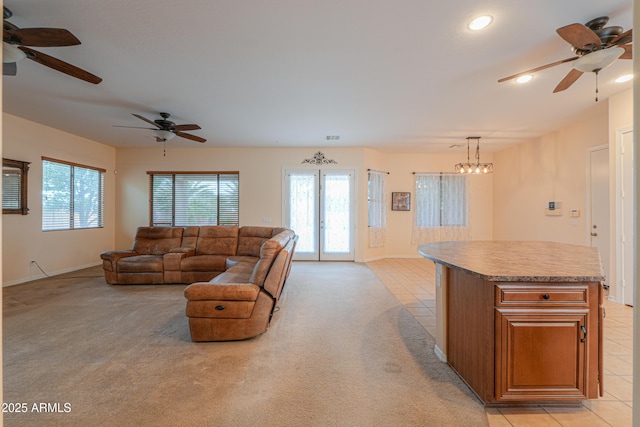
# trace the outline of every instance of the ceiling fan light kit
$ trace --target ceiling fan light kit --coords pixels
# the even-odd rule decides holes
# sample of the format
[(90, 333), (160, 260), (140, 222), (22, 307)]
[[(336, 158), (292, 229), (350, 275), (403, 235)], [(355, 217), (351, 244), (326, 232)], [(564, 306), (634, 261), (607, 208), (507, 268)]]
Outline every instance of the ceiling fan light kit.
[(165, 142), (170, 140), (177, 136), (193, 141), (203, 143), (207, 140), (201, 137), (184, 132), (188, 130), (198, 130), (202, 128), (196, 124), (182, 124), (178, 125), (169, 120), (170, 114), (165, 112), (160, 112), (161, 119), (151, 120), (143, 116), (133, 113), (131, 115), (154, 127), (143, 127), (121, 126), (115, 125), (115, 127), (142, 129), (151, 130), (157, 142)]
[(618, 59), (632, 59), (632, 30), (623, 31), (623, 27), (617, 26), (604, 27), (609, 19), (606, 15), (591, 20), (585, 24), (574, 23), (557, 29), (557, 34), (572, 46), (572, 50), (576, 56), (548, 64), (526, 71), (515, 74), (498, 80), (498, 83), (514, 79), (518, 80), (526, 75), (562, 64), (572, 62), (572, 68), (554, 89), (553, 93), (564, 91), (570, 87), (586, 72), (593, 72), (596, 76), (596, 102), (598, 92), (597, 79), (598, 73), (603, 69), (609, 66)]
[(613, 48), (597, 50), (587, 54), (577, 59), (573, 64), (573, 68), (582, 72), (594, 72), (599, 71), (609, 66), (625, 52), (625, 49), (618, 47), (613, 47)]
[(65, 29), (55, 28), (19, 28), (15, 25), (7, 21), (14, 14), (4, 6), (3, 21), (3, 64), (11, 64), (3, 67), (3, 75), (13, 76), (17, 74), (17, 68), (16, 63), (26, 58), (75, 78), (94, 84), (99, 84), (103, 80), (94, 74), (56, 58), (35, 50), (30, 47), (53, 47), (74, 46), (82, 44), (71, 32)]
[(26, 54), (18, 48), (8, 43), (3, 42), (3, 63), (15, 63), (25, 58), (26, 58)]
[(172, 139), (177, 135), (169, 130), (165, 130), (159, 129), (157, 130), (153, 130), (154, 135), (156, 136), (156, 140), (159, 142), (168, 141)]
[[(482, 163), (480, 160), (480, 155), (479, 142), (481, 137), (467, 137), (467, 162), (465, 163), (462, 162), (455, 165), (455, 172), (459, 174), (484, 174), (493, 173), (493, 163)], [(470, 140), (476, 140), (475, 163), (470, 163)]]

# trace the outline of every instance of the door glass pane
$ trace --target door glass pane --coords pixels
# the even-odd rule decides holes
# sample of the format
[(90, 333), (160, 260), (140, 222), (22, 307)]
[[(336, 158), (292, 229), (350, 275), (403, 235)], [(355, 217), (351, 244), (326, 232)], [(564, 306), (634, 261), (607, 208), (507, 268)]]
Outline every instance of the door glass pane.
[(291, 174), (289, 182), (290, 188), (290, 228), (294, 230), (299, 237), (296, 248), (296, 252), (303, 253), (312, 253), (316, 251), (317, 243), (316, 245), (315, 224), (317, 223), (316, 192), (317, 184), (315, 175), (297, 175)]
[(347, 174), (333, 174), (324, 176), (324, 198), (323, 202), (324, 218), (324, 224), (323, 239), (324, 244), (323, 253), (350, 253), (350, 247), (350, 176)]

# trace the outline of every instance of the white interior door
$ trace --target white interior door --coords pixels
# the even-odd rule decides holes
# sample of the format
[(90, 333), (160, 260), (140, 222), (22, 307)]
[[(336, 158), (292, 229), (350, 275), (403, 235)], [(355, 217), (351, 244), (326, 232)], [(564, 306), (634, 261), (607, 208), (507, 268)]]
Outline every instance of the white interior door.
[(299, 238), (294, 255), (295, 260), (340, 260), (353, 261), (355, 257), (354, 243), (355, 239), (355, 175), (354, 170), (329, 170), (287, 169), (284, 174), (284, 224), (295, 231)]
[(603, 270), (605, 277), (605, 283), (610, 286), (610, 230), (609, 165), (609, 150), (607, 146), (603, 146), (590, 150), (589, 155), (589, 163), (590, 211), (589, 236), (590, 246), (597, 247), (602, 261)]
[(617, 193), (616, 209), (617, 213), (617, 249), (616, 258), (618, 259), (617, 272), (618, 283), (622, 292), (621, 302), (630, 306), (634, 305), (634, 297), (636, 290), (633, 274), (634, 262), (635, 257), (633, 237), (634, 207), (634, 160), (633, 129), (617, 133), (617, 179), (616, 183)]

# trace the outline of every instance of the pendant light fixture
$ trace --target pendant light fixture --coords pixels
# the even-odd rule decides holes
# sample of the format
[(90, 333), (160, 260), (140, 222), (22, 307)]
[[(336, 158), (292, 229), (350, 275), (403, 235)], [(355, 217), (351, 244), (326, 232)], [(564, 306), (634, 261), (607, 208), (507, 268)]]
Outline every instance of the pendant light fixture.
[[(459, 163), (455, 165), (455, 172), (460, 174), (464, 173), (469, 174), (485, 174), (493, 172), (493, 163), (480, 163), (480, 154), (479, 143), (480, 137), (467, 137), (467, 163)], [(470, 160), (470, 140), (476, 140), (476, 149), (475, 156), (476, 162), (471, 164)]]

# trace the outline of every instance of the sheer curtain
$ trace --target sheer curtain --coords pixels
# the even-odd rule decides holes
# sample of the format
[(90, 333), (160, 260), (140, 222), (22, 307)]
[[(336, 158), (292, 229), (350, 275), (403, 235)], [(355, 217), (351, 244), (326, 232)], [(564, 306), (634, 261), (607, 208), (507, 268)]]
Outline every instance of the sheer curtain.
[(387, 204), (386, 193), (386, 178), (387, 174), (383, 172), (373, 171), (369, 171), (368, 192), (368, 215), (369, 237), (369, 247), (381, 247), (385, 246), (386, 240), (386, 230), (387, 226), (386, 213)]
[(414, 223), (412, 237), (412, 244), (420, 244), (435, 241), (458, 240), (468, 240), (471, 235), (468, 218), (467, 192), (468, 180), (467, 175), (447, 174), (415, 174), (416, 199), (414, 213)]

